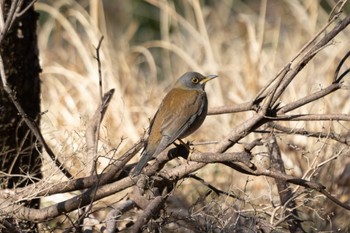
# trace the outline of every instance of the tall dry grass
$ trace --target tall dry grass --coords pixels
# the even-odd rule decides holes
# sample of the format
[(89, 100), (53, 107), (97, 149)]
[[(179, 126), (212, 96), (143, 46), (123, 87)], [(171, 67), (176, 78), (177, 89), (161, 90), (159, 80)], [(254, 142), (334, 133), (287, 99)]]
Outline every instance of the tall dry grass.
[[(184, 72), (193, 70), (206, 74), (217, 74), (221, 77), (206, 86), (210, 107), (241, 103), (252, 99), (264, 85), (280, 71), (321, 28), (327, 22), (333, 2), (309, 0), (301, 1), (215, 1), (207, 5), (195, 0), (171, 1), (160, 0), (130, 1), (97, 1), (50, 0), (36, 3), (36, 9), (43, 15), (38, 32), (40, 55), (43, 71), (41, 76), (42, 84), (42, 110), (48, 110), (42, 119), (42, 129), (45, 137), (58, 155), (77, 176), (87, 175), (86, 167), (93, 162), (85, 159), (85, 129), (99, 102), (98, 73), (95, 57), (95, 49), (101, 36), (105, 36), (101, 50), (102, 73), (104, 90), (115, 88), (116, 92), (102, 124), (99, 153), (101, 170), (112, 155), (116, 157), (131, 146), (142, 135), (169, 85)], [(234, 206), (244, 212), (257, 212), (268, 215), (274, 209), (270, 202), (278, 203), (278, 198), (272, 180), (262, 177), (249, 177), (218, 165), (210, 165), (197, 173), (208, 182), (228, 192), (233, 192), (243, 197), (244, 201), (221, 198), (211, 202), (220, 205)], [(334, 42), (307, 65), (282, 98), (284, 104), (320, 89), (332, 82), (333, 74), (340, 58), (349, 48), (350, 31), (346, 30), (339, 35)], [(283, 150), (283, 157), (288, 173), (301, 177), (311, 168), (334, 155), (338, 145), (326, 139), (312, 139), (298, 136), (282, 137), (278, 140)], [(201, 129), (189, 138), (195, 142), (206, 141), (218, 141), (234, 127), (250, 117), (249, 113), (232, 114), (208, 117)], [(329, 217), (330, 212), (309, 207), (325, 201), (323, 196), (315, 196), (312, 200), (313, 193), (304, 192), (297, 200), (313, 202), (304, 208), (306, 218), (311, 220), (310, 229), (323, 228), (332, 224), (343, 228), (348, 225), (342, 221), (350, 215), (342, 211), (343, 217)], [(340, 92), (297, 110), (301, 113), (348, 113), (350, 109), (349, 92)], [(177, 190), (190, 205), (207, 189), (199, 183), (187, 180), (181, 184)], [(317, 170), (315, 177), (326, 184), (331, 184), (341, 172), (346, 158), (331, 163), (327, 169)], [(288, 126), (326, 131), (331, 128), (344, 132), (349, 130), (349, 124), (342, 122), (325, 122), (320, 124), (300, 122), (293, 122)], [(47, 175), (61, 177), (49, 160), (43, 170)], [(142, 20), (147, 18), (159, 25), (158, 34), (146, 27)], [(257, 153), (255, 160), (263, 165), (266, 161), (266, 153)], [(209, 149), (207, 145), (197, 147), (203, 151)], [(247, 139), (255, 138), (256, 134), (250, 134)], [(240, 144), (231, 150), (240, 150)], [(220, 209), (215, 211), (220, 216)]]

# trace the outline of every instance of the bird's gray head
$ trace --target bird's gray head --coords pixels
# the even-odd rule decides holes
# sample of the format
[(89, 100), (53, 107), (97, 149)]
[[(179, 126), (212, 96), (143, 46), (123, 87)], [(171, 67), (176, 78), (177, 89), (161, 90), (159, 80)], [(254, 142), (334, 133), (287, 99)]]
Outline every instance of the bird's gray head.
[(200, 90), (204, 90), (206, 82), (207, 82), (219, 76), (215, 75), (212, 75), (204, 76), (201, 74), (197, 72), (187, 72), (180, 77), (175, 84), (175, 87), (182, 88)]

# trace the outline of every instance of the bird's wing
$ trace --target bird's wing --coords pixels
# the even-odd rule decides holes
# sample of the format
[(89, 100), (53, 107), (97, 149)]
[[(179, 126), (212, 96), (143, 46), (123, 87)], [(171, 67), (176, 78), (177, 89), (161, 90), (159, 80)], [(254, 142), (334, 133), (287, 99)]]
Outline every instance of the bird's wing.
[(191, 125), (202, 112), (204, 108), (205, 98), (205, 93), (201, 91), (197, 91), (177, 89), (172, 89), (164, 98), (158, 110), (150, 123), (150, 138), (154, 134), (160, 133), (158, 141), (156, 141), (146, 146), (142, 154), (142, 156), (132, 173), (136, 175), (140, 174), (143, 168), (152, 157), (156, 156), (183, 134)]
[[(156, 155), (162, 151), (168, 146), (172, 143), (184, 133), (202, 112), (204, 107), (204, 102), (205, 94), (203, 91), (191, 90), (176, 89), (169, 92), (167, 96), (164, 98), (163, 102), (160, 107), (156, 116), (162, 119), (161, 130), (162, 138), (154, 154)], [(166, 107), (163, 106), (163, 103), (167, 103)]]

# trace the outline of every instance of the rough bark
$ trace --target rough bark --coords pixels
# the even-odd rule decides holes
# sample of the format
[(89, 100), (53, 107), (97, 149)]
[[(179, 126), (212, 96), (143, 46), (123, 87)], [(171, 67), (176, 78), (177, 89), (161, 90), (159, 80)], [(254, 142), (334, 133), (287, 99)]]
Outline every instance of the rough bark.
[[(0, 52), (3, 58), (5, 71), (9, 85), (14, 92), (17, 99), (24, 109), (26, 116), (20, 115), (8, 95), (4, 90), (0, 84), (0, 166), (1, 172), (0, 176), (1, 188), (23, 187), (41, 179), (42, 175), (40, 170), (41, 166), (41, 161), (40, 154), (41, 150), (40, 145), (36, 144), (36, 139), (23, 121), (23, 117), (29, 117), (38, 124), (40, 123), (40, 88), (39, 73), (41, 69), (39, 64), (36, 31), (36, 26), (38, 15), (31, 6), (23, 15), (16, 20), (4, 38), (0, 46)], [(33, 228), (36, 224), (24, 223), (16, 227), (22, 230), (28, 230)], [(38, 207), (39, 203), (39, 199), (35, 199), (24, 204), (31, 207)], [(5, 20), (11, 4), (11, 0), (5, 0)], [(24, 1), (22, 8), (23, 9), (32, 1)], [(9, 220), (4, 220), (15, 225), (15, 221)]]

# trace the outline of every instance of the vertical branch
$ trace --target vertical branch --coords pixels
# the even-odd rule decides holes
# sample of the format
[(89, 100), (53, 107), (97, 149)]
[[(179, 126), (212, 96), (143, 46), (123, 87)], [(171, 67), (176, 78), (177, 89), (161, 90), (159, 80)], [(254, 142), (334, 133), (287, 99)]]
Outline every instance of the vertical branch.
[(98, 146), (100, 126), (110, 101), (114, 93), (114, 89), (112, 89), (103, 96), (102, 90), (103, 92), (102, 85), (102, 76), (101, 69), (100, 52), (101, 45), (104, 37), (101, 38), (96, 49), (96, 58), (98, 67), (99, 87), (100, 97), (101, 101), (99, 105), (86, 130), (85, 139), (86, 137), (87, 151), (87, 160), (92, 161), (92, 165), (90, 170), (90, 174), (92, 174), (96, 171), (97, 157)]
[(103, 97), (103, 93), (102, 72), (101, 65), (100, 54), (100, 50), (104, 37), (102, 36), (99, 41), (98, 45), (96, 49), (96, 60), (98, 65), (98, 69), (99, 85), (99, 90), (100, 96), (101, 102)]
[[(300, 223), (297, 210), (296, 208), (296, 204), (293, 198), (293, 194), (288, 184), (285, 180), (275, 179), (275, 181), (280, 199), (281, 205), (286, 205), (288, 209), (286, 210), (287, 220), (288, 225), (290, 232), (304, 232)], [(271, 171), (278, 172), (282, 174), (286, 174), (284, 164), (281, 155), (280, 149), (277, 143), (274, 135), (270, 135), (267, 140), (269, 141), (267, 143), (268, 153), (270, 157), (270, 161)]]
[[(112, 89), (103, 96), (102, 89), (102, 78), (100, 57), (99, 53), (103, 39), (102, 36), (96, 49), (96, 58), (98, 66), (99, 88), (101, 101), (99, 105), (86, 130), (85, 139), (86, 137), (87, 153), (87, 160), (92, 162), (91, 164), (90, 175), (97, 174), (97, 166), (98, 156), (97, 157), (99, 137), (100, 126), (103, 119), (106, 111), (114, 93), (114, 89)], [(93, 199), (90, 204), (85, 208), (79, 219), (81, 221), (86, 221), (86, 217), (92, 208)], [(99, 186), (99, 181), (91, 191), (95, 195), (97, 190)], [(84, 171), (88, 172), (87, 170)]]
[[(97, 159), (97, 150), (98, 146), (99, 134), (100, 125), (104, 117), (106, 111), (114, 93), (114, 89), (110, 89), (102, 98), (102, 101), (98, 107), (87, 128), (85, 136), (86, 140), (87, 148), (87, 160), (90, 161)], [(91, 170), (91, 174), (93, 174), (96, 169), (96, 162), (98, 161), (94, 161), (92, 164)]]

